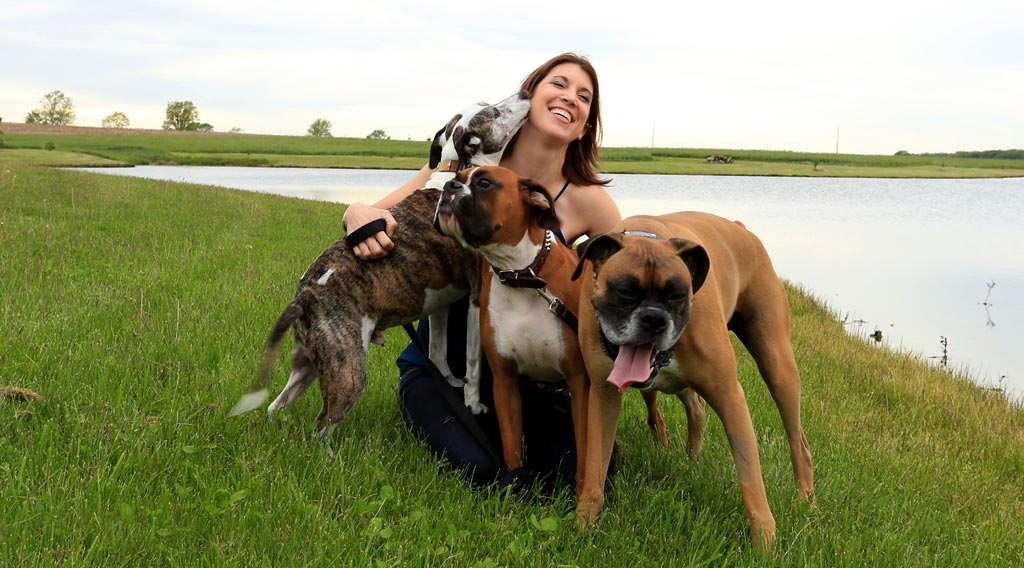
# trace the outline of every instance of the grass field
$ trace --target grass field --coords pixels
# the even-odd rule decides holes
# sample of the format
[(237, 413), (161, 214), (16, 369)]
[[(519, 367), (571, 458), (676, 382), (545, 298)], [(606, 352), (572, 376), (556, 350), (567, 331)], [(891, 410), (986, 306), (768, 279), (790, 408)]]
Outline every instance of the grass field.
[[(52, 146), (52, 156), (33, 155), (50, 165), (95, 166), (133, 164), (232, 165), (236, 166), (419, 169), (425, 163), (429, 145), (427, 141), (375, 140), (348, 138), (320, 138), (300, 136), (276, 136), (135, 131), (124, 133), (111, 129), (65, 127), (57, 133), (35, 133), (28, 125), (19, 125), (18, 131), (0, 135), (0, 159), (15, 159), (17, 151), (43, 151)], [(607, 173), (684, 174), (841, 177), (912, 177), (933, 178), (1024, 177), (1024, 161), (926, 156), (886, 156), (746, 150), (606, 147), (602, 149), (602, 166)], [(705, 158), (711, 154), (727, 155), (735, 159), (731, 164), (706, 163)], [(10, 129), (15, 125), (0, 125)]]
[[(661, 399), (673, 445), (662, 451), (649, 438), (639, 397), (628, 397), (619, 430), (619, 472), (597, 527), (585, 532), (574, 527), (571, 496), (519, 498), (472, 488), (439, 464), (405, 428), (396, 405), (395, 355), (404, 343), (399, 330), (391, 330), (387, 346), (370, 350), (368, 391), (333, 436), (334, 461), (309, 437), (320, 398), (311, 391), (274, 427), (261, 412), (229, 419), (227, 412), (253, 379), (267, 334), (309, 263), (339, 235), (344, 206), (198, 186), (27, 166), (0, 158), (0, 512), (0, 566), (1019, 566), (1024, 549), (1024, 412), (998, 395), (906, 355), (893, 354), (846, 334), (833, 312), (791, 287), (795, 350), (804, 379), (803, 416), (815, 463), (817, 502), (809, 507), (797, 499), (780, 419), (748, 356), (740, 353), (740, 376), (752, 410), (770, 504), (778, 522), (778, 545), (766, 556), (750, 549), (736, 476), (721, 424), (710, 414), (703, 455), (690, 463), (683, 446), (685, 419), (677, 400)], [(282, 387), (288, 369), (283, 355), (272, 387)]]

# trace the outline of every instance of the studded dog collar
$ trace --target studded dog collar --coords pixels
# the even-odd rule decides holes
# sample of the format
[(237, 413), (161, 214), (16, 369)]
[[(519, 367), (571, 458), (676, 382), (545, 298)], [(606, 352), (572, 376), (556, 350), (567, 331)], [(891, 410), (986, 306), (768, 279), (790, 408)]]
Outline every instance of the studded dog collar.
[(501, 284), (513, 288), (531, 288), (540, 289), (546, 287), (546, 282), (538, 276), (547, 258), (551, 248), (554, 236), (549, 229), (545, 235), (545, 239), (543, 245), (531, 264), (523, 269), (500, 270), (492, 265), (492, 269)]

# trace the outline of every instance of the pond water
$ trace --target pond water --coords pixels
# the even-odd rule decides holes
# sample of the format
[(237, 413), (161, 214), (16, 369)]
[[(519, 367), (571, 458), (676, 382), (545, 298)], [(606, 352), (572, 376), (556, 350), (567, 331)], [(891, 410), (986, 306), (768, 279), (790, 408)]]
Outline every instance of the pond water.
[[(780, 275), (821, 299), (840, 315), (851, 333), (866, 336), (881, 331), (881, 345), (916, 353), (966, 373), (983, 386), (1002, 388), (1017, 401), (1024, 395), (1024, 360), (1016, 355), (1024, 333), (1024, 178), (985, 180), (952, 180), (633, 175), (616, 175), (609, 189), (624, 216), (699, 209), (742, 221), (765, 242)], [(91, 169), (102, 173), (189, 182), (335, 202), (373, 201), (408, 180), (414, 172), (390, 170), (142, 166), (133, 168)]]

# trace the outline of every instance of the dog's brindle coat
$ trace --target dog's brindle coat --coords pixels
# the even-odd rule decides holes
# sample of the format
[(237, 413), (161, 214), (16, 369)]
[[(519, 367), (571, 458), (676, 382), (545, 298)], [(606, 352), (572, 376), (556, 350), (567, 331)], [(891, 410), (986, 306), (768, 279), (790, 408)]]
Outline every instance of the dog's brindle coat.
[[(268, 380), (280, 343), (289, 328), (293, 329), (296, 341), (289, 382), (267, 410), (271, 414), (292, 404), (319, 375), (323, 402), (317, 421), (316, 436), (323, 441), (354, 405), (365, 387), (365, 357), (370, 342), (383, 343), (382, 330), (430, 316), (432, 324), (430, 358), (445, 372), (445, 350), (432, 338), (446, 334), (447, 306), (468, 293), (475, 299), (478, 294), (480, 257), (433, 230), (432, 223), (442, 184), (455, 175), (456, 167), (448, 166), (472, 162), (497, 163), (505, 146), (526, 119), (529, 111), (529, 100), (525, 93), (518, 93), (493, 106), (477, 105), (456, 117), (437, 133), (431, 152), (430, 167), (447, 169), (433, 173), (428, 187), (415, 192), (389, 210), (399, 225), (391, 237), (397, 245), (384, 259), (360, 261), (342, 238), (325, 250), (300, 279), (298, 291), (273, 328), (263, 364), (250, 393), (243, 396), (231, 414), (236, 414), (256, 408), (265, 400)], [(478, 412), (479, 339), (467, 339), (467, 368), (466, 403)], [(478, 327), (478, 309), (470, 303), (470, 331)]]
[[(480, 258), (433, 231), (431, 220), (440, 192), (434, 189), (420, 189), (389, 210), (399, 225), (390, 238), (397, 244), (384, 261), (360, 261), (341, 239), (321, 254), (300, 280), (297, 294), (287, 307), (271, 333), (270, 344), (277, 345), (288, 329), (294, 327), (296, 344), (292, 360), (292, 372), (287, 385), (269, 411), (286, 408), (305, 391), (314, 378), (320, 376), (323, 402), (317, 421), (317, 434), (322, 439), (346, 415), (365, 388), (365, 356), (370, 343), (385, 329), (410, 322), (439, 311), (442, 320), (435, 323), (445, 330), (444, 308), (477, 287)], [(268, 352), (262, 373), (268, 372), (277, 354)], [(384, 302), (381, 297), (381, 291), (391, 291)], [(424, 270), (425, 262), (433, 268)]]
[[(746, 515), (751, 527), (754, 546), (769, 546), (775, 536), (775, 522), (767, 502), (755, 435), (744, 393), (738, 381), (735, 354), (727, 331), (732, 330), (754, 358), (779, 410), (788, 439), (798, 494), (805, 501), (813, 498), (813, 476), (810, 452), (800, 421), (800, 378), (790, 341), (790, 317), (786, 293), (760, 240), (742, 225), (707, 213), (685, 212), (656, 217), (640, 216), (627, 219), (612, 231), (589, 241), (575, 273), (584, 277), (580, 303), (580, 343), (591, 379), (585, 483), (576, 515), (581, 524), (593, 523), (604, 501), (604, 482), (621, 406), (621, 391), (632, 383), (679, 396), (686, 406), (689, 423), (691, 456), (698, 452), (705, 414), (693, 412), (694, 391), (705, 399), (722, 421), (736, 465)], [(665, 352), (671, 360), (649, 381), (654, 352)], [(610, 346), (619, 350), (614, 362), (608, 351)]]

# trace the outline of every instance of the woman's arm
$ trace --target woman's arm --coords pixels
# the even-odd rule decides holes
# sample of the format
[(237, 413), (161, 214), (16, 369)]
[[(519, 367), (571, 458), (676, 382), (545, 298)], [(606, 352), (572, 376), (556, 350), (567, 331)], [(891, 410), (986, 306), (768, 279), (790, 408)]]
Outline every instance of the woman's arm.
[(394, 248), (394, 242), (389, 238), (398, 225), (388, 209), (418, 189), (425, 187), (433, 170), (426, 164), (416, 175), (407, 182), (371, 205), (355, 202), (349, 205), (343, 217), (343, 225), (349, 234), (370, 222), (379, 219), (384, 219), (386, 223), (385, 230), (372, 235), (354, 247), (353, 251), (358, 258), (365, 260), (381, 258), (387, 255), (390, 250)]

